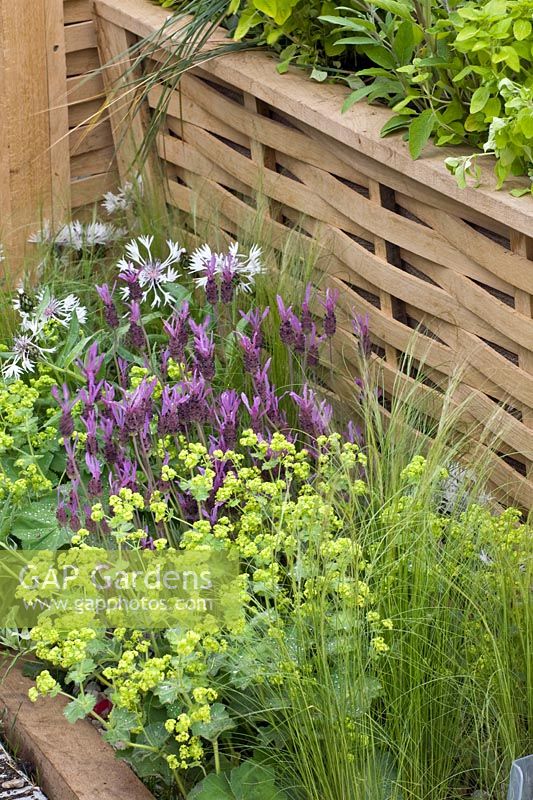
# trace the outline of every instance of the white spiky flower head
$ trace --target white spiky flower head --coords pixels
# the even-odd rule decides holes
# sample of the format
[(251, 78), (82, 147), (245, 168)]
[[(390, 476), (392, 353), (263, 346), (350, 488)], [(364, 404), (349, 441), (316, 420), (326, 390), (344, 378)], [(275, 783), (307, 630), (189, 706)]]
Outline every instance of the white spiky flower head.
[(61, 226), (55, 234), (49, 221), (44, 222), (41, 230), (31, 235), (28, 241), (33, 243), (54, 245), (59, 248), (72, 249), (78, 252), (100, 246), (108, 246), (126, 235), (125, 229), (117, 227), (113, 224), (96, 221), (85, 223), (75, 220)]
[(187, 269), (194, 278), (196, 286), (200, 288), (205, 288), (207, 281), (206, 268), (212, 264), (216, 275), (220, 275), (225, 267), (229, 264), (237, 279), (237, 290), (248, 292), (252, 291), (257, 275), (263, 273), (264, 269), (261, 259), (262, 251), (259, 246), (253, 244), (248, 253), (239, 253), (240, 247), (238, 242), (231, 242), (226, 253), (217, 253), (212, 251), (208, 244), (204, 244), (192, 253)]
[(22, 374), (34, 372), (37, 361), (45, 360), (46, 355), (54, 352), (56, 348), (48, 348), (43, 346), (40, 338), (42, 334), (42, 328), (36, 320), (28, 320), (24, 328), (20, 330), (18, 334), (14, 336), (12, 348), (8, 358), (2, 367), (2, 374), (5, 380), (20, 378)]
[(132, 208), (137, 198), (143, 196), (143, 183), (142, 176), (139, 175), (134, 182), (127, 182), (120, 188), (116, 194), (110, 191), (105, 194), (101, 205), (110, 216), (116, 213), (126, 211)]
[(42, 330), (47, 323), (55, 321), (65, 327), (69, 326), (74, 314), (81, 325), (85, 324), (87, 317), (87, 309), (81, 305), (79, 298), (72, 293), (61, 299), (54, 296), (47, 287), (38, 289), (33, 299), (28, 296), (23, 286), (19, 286), (12, 305), (18, 312), (21, 318), (21, 330), (29, 330), (33, 325)]
[[(141, 236), (132, 240), (125, 246), (126, 256), (119, 261), (117, 266), (121, 272), (130, 274), (136, 271), (139, 285), (143, 291), (143, 302), (151, 299), (151, 308), (158, 307), (163, 304), (173, 305), (175, 301), (167, 288), (179, 280), (180, 275), (176, 268), (186, 250), (177, 243), (167, 239), (168, 255), (163, 261), (153, 256), (152, 249), (155, 236)], [(121, 294), (124, 299), (129, 299), (129, 287), (122, 287)]]

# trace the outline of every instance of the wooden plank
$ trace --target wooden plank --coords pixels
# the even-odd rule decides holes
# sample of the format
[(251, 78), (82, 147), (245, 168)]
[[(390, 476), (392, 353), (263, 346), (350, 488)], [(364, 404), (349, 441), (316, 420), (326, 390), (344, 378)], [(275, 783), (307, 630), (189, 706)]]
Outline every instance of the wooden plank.
[(224, 170), (222, 165), (209, 161), (190, 144), (175, 137), (160, 133), (157, 137), (157, 147), (160, 157), (166, 162), (182, 168), (185, 168), (201, 176), (207, 177), (222, 185), (247, 195), (251, 192), (249, 187)]
[(67, 77), (85, 75), (99, 68), (100, 64), (97, 49), (93, 48), (74, 52), (67, 53)]
[(93, 4), (92, 0), (64, 0), (64, 21), (66, 25), (91, 20), (93, 16)]
[[(135, 178), (138, 172), (137, 153), (144, 139), (146, 117), (141, 109), (132, 113), (132, 97), (128, 85), (128, 78), (124, 79), (124, 71), (129, 67), (131, 62), (127, 53), (130, 44), (126, 31), (103, 19), (97, 18), (97, 31), (99, 50), (102, 61), (106, 66), (103, 73), (104, 81), (108, 91), (109, 113), (115, 146), (118, 170), (122, 184)], [(166, 202), (163, 183), (155, 152), (148, 155), (142, 166), (143, 179), (148, 193), (158, 207), (163, 208)]]
[[(3, 736), (9, 739), (15, 751), (30, 763), (38, 775), (40, 784), (49, 797), (55, 800), (89, 800), (94, 797), (100, 800), (155, 800), (152, 795), (125, 762), (116, 760), (114, 749), (105, 742), (99, 730), (88, 719), (78, 720), (74, 725), (66, 719), (64, 713), (69, 699), (62, 696), (42, 698), (35, 704), (28, 699), (29, 690), (35, 682), (22, 674), (23, 665), (13, 653), (2, 653), (0, 664), (0, 714), (4, 724)], [(19, 791), (12, 790), (2, 795), (14, 798), (21, 796)]]
[(68, 124), (71, 129), (79, 126), (92, 125), (96, 125), (105, 118), (107, 118), (107, 114), (102, 111), (103, 107), (103, 99), (96, 99), (72, 105), (68, 107)]
[[(533, 293), (533, 271), (531, 263), (521, 250), (509, 251), (492, 240), (475, 230), (461, 220), (448, 214), (421, 205), (407, 202), (406, 207), (411, 207), (416, 215), (429, 224), (460, 251), (502, 280), (526, 292)], [(533, 233), (533, 218), (531, 229)]]
[(78, 180), (74, 180), (71, 184), (72, 206), (73, 209), (101, 201), (106, 192), (116, 190), (119, 183), (118, 173), (114, 171), (91, 176)]
[[(471, 332), (513, 353), (517, 351), (516, 342), (492, 326), (490, 318), (478, 317), (468, 309), (463, 308), (465, 324)], [(407, 251), (400, 250), (400, 255), (405, 262), (411, 265), (430, 278), (442, 288), (453, 295), (454, 283), (450, 276), (450, 270), (421, 257)]]
[[(6, 113), (0, 114), (0, 185), (2, 189), (0, 193), (0, 241), (5, 251), (9, 247), (8, 257), (10, 257), (14, 246), (8, 243), (8, 237), (9, 225), (12, 215), (10, 161), (10, 153), (9, 146), (11, 133), (9, 123), (9, 117), (7, 113), (8, 84), (7, 61), (7, 52), (4, 41), (4, 30), (3, 9), (0, 4), (0, 95), (6, 103)], [(7, 265), (3, 263), (1, 267), (2, 279)]]
[[(231, 140), (248, 145), (251, 138), (268, 148), (299, 159), (304, 153), (306, 162), (351, 181), (366, 186), (368, 182), (368, 178), (347, 165), (335, 156), (335, 152), (318, 145), (300, 132), (278, 121), (262, 117), (260, 120), (246, 108), (208, 86), (202, 81), (191, 75), (185, 75), (180, 83), (181, 101), (176, 90), (172, 93), (169, 104), (168, 113), (178, 119), (182, 118)], [(149, 95), (149, 102), (152, 107), (156, 106), (162, 94), (162, 87), (154, 86)]]
[(14, 280), (22, 268), (28, 235), (41, 217), (50, 217), (52, 209), (50, 146), (50, 131), (48, 110), (47, 50), (46, 33), (46, 0), (37, 0), (31, 3), (16, 4), (9, 0), (0, 0), (0, 48), (3, 52), (2, 65), (2, 113), (1, 118), (3, 150), (0, 156), (4, 161), (2, 172), (7, 181), (1, 186), (0, 195), (9, 194), (9, 199), (2, 201), (2, 210), (8, 210), (9, 216), (1, 221), (6, 230), (4, 242), (9, 259), (10, 277)]
[[(386, 263), (389, 259), (389, 250), (386, 240), (380, 236), (374, 235), (374, 241), (375, 255)], [(376, 180), (369, 180), (369, 195), (370, 201), (382, 207), (383, 199), (383, 188)], [(394, 318), (393, 300), (389, 292), (380, 290), (379, 294), (381, 309), (387, 316)], [(398, 367), (398, 359), (396, 350), (389, 344), (385, 341), (385, 355), (386, 361), (394, 367)]]
[(65, 38), (66, 52), (70, 53), (97, 47), (96, 31), (95, 22), (92, 20), (86, 22), (82, 22), (71, 25), (65, 27)]
[[(529, 237), (513, 231), (511, 235), (511, 246), (514, 252), (525, 258), (533, 259), (533, 240)], [(532, 290), (527, 292), (520, 289), (515, 290), (515, 308), (531, 320), (531, 326), (533, 330), (533, 286)], [(533, 376), (533, 334), (528, 347), (519, 347), (519, 366)], [(528, 428), (533, 429), (533, 397), (529, 404), (522, 407), (523, 422)], [(533, 457), (526, 465), (526, 476), (533, 481)], [(530, 261), (530, 269), (533, 273), (533, 261)]]
[(89, 76), (84, 75), (71, 77), (67, 79), (67, 96), (69, 105), (71, 105), (102, 97), (104, 96), (104, 90), (103, 79), (100, 74)]
[(70, 164), (68, 134), (69, 125), (67, 99), (65, 32), (63, 17), (63, 0), (46, 0), (46, 40), (49, 118), (50, 124), (50, 150), (52, 190), (52, 227), (57, 230), (70, 214), (71, 203), (70, 192)]
[(115, 161), (115, 154), (114, 145), (112, 144), (99, 150), (94, 150), (84, 154), (73, 156), (71, 160), (71, 173), (73, 179), (87, 177), (104, 173), (116, 168)]
[(83, 126), (71, 131), (69, 135), (69, 144), (71, 156), (78, 155), (113, 145), (113, 140), (110, 123), (108, 118), (96, 126)]

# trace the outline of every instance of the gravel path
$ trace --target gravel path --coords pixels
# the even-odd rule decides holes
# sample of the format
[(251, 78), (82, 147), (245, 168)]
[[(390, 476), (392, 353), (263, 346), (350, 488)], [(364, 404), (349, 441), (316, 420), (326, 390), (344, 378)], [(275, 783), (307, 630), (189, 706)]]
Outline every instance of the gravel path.
[(0, 800), (47, 800), (44, 794), (35, 786), (31, 782), (23, 772), (19, 769), (0, 743)]

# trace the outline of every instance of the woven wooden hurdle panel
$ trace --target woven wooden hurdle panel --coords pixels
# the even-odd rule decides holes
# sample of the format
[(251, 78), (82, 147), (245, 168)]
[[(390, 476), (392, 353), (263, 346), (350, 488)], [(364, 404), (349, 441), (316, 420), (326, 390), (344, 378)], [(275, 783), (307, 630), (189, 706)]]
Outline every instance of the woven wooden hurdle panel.
[[(328, 273), (321, 282), (339, 288), (345, 322), (336, 340), (336, 391), (349, 401), (354, 389), (348, 375), (354, 344), (349, 321), (353, 312), (367, 316), (388, 392), (397, 380), (407, 383), (413, 380), (398, 367), (407, 349), (424, 365), (432, 384), (440, 385), (462, 371), (455, 399), (457, 406), (469, 400), (464, 422), (477, 423), (499, 438), (501, 456), (494, 459), (493, 477), (501, 496), (525, 507), (533, 506), (533, 239), (533, 200), (520, 201), (489, 189), (460, 191), (442, 165), (443, 153), (429, 149), (427, 157), (412, 163), (400, 138), (381, 140), (378, 133), (388, 111), (359, 104), (350, 114), (340, 115), (342, 89), (314, 85), (298, 72), (280, 77), (267, 54), (253, 52), (206, 62), (202, 68), (184, 77), (170, 101), (166, 122), (156, 144), (167, 178), (167, 201), (181, 210), (210, 218), (215, 204), (222, 229), (231, 235), (254, 217), (258, 191), (267, 200), (264, 223), (274, 245), (281, 249), (289, 234), (300, 238), (303, 247), (319, 247), (318, 269)], [(160, 27), (166, 13), (142, 0), (95, 0), (101, 30), (123, 29), (144, 36)], [(155, 109), (164, 87), (153, 89), (148, 104)]]
[(115, 164), (115, 150), (108, 114), (99, 114), (104, 97), (103, 77), (96, 72), (100, 65), (92, 0), (36, 0), (27, 3), (0, 0), (0, 93), (2, 100), (0, 119), (0, 240), (7, 249), (13, 281), (22, 267), (29, 234), (38, 229), (44, 219), (50, 220), (56, 229), (70, 216), (101, 199), (104, 192), (115, 187), (118, 176)]
[(100, 200), (104, 193), (115, 188), (118, 180), (115, 158), (115, 151), (110, 122), (107, 114), (100, 118), (99, 113), (105, 96), (102, 73), (97, 72), (100, 64), (92, 0), (63, 0), (63, 12), (67, 105), (67, 128), (62, 131), (69, 154), (69, 164), (70, 207), (75, 214), (85, 206), (89, 206)]

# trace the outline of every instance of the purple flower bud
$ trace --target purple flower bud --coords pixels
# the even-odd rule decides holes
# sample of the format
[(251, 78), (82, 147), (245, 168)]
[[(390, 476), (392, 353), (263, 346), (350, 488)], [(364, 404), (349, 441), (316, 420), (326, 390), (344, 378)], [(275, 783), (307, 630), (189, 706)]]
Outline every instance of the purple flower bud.
[(367, 359), (371, 354), (371, 349), (372, 345), (370, 337), (369, 319), (367, 314), (364, 316), (360, 315), (355, 315), (352, 324), (354, 333), (358, 340), (359, 349), (362, 355)]
[(252, 338), (255, 337), (257, 348), (261, 349), (263, 346), (262, 324), (268, 316), (270, 312), (270, 308), (267, 306), (262, 312), (258, 309), (253, 309), (247, 313), (245, 313), (241, 310), (239, 310), (240, 316), (250, 325), (252, 333)]
[(250, 403), (246, 395), (242, 392), (241, 397), (242, 402), (250, 417), (250, 425), (252, 429), (256, 434), (261, 432), (262, 428), (261, 422), (266, 413), (262, 405), (261, 399), (257, 396), (254, 397), (252, 403)]
[(255, 373), (260, 367), (260, 348), (258, 344), (258, 334), (254, 332), (252, 339), (244, 334), (239, 334), (238, 340), (244, 354), (244, 367), (246, 372), (251, 373)]
[(325, 336), (318, 337), (315, 323), (311, 322), (311, 332), (306, 336), (305, 343), (305, 348), (307, 355), (307, 364), (312, 367), (318, 366), (319, 360), (319, 348), (325, 338)]
[(95, 381), (97, 375), (105, 359), (105, 354), (99, 355), (98, 352), (99, 347), (98, 342), (94, 342), (89, 348), (84, 362), (78, 360), (77, 363), (80, 368), (83, 375), (88, 382)]
[(90, 455), (96, 455), (98, 451), (98, 445), (96, 437), (97, 425), (96, 416), (96, 412), (94, 408), (91, 408), (81, 417), (87, 433), (86, 450)]
[(281, 296), (277, 295), (276, 299), (280, 318), (280, 337), (282, 342), (287, 345), (294, 345), (294, 330), (293, 323), (294, 315), (292, 311), (292, 307), (286, 307)]
[(184, 520), (191, 522), (198, 519), (198, 503), (190, 493), (186, 492), (187, 493), (178, 493), (177, 497)]
[(327, 337), (330, 338), (335, 334), (337, 325), (336, 314), (336, 309), (339, 295), (339, 291), (336, 289), (332, 289), (328, 288), (326, 291), (326, 295), (325, 300), (321, 300), (319, 301), (326, 313), (324, 321), (324, 331)]
[(207, 279), (205, 289), (207, 302), (214, 306), (217, 304), (219, 299), (219, 292), (217, 284), (216, 275), (217, 260), (215, 255), (213, 255), (205, 270)]
[(103, 489), (101, 478), (101, 468), (97, 458), (89, 453), (86, 453), (85, 459), (87, 467), (91, 475), (91, 478), (88, 484), (88, 493), (90, 497), (96, 497), (102, 495)]
[[(153, 412), (151, 399), (158, 379), (147, 380), (145, 377), (140, 384), (131, 392), (126, 394), (122, 407), (124, 414), (124, 427), (130, 433), (135, 433), (139, 431), (144, 423), (146, 414), (152, 415)], [(120, 412), (116, 415), (120, 418)]]
[(263, 367), (257, 370), (253, 377), (254, 386), (257, 393), (263, 402), (265, 402), (269, 392), (270, 388), (269, 371), (271, 363), (271, 359), (268, 359)]
[(58, 505), (56, 513), (56, 518), (58, 522), (61, 527), (67, 527), (69, 520), (66, 503), (63, 499), (58, 501)]
[(67, 456), (66, 473), (68, 478), (72, 480), (77, 479), (79, 474), (76, 458), (76, 442), (74, 442), (70, 439), (65, 438), (63, 445)]
[(91, 516), (92, 510), (90, 505), (84, 505), (84, 515), (85, 519), (84, 526), (90, 533), (96, 533), (98, 528), (97, 523), (92, 520)]
[(234, 447), (236, 440), (237, 416), (240, 404), (240, 400), (237, 394), (234, 390), (226, 390), (220, 395), (218, 403), (218, 409), (216, 412), (216, 421), (219, 429), (221, 449), (225, 450), (231, 449)]
[(189, 320), (189, 324), (194, 335), (195, 367), (198, 371), (207, 381), (211, 381), (215, 374), (215, 366), (214, 359), (215, 347), (212, 333), (208, 335), (207, 330), (211, 319), (207, 316), (203, 323), (199, 324), (195, 323), (193, 319)]
[(142, 549), (154, 551), (156, 549), (153, 537), (152, 536), (148, 536), (143, 538), (140, 540), (140, 545)]
[(233, 255), (228, 254), (225, 258), (221, 273), (221, 289), (220, 294), (222, 302), (228, 304), (232, 302), (234, 294), (237, 277), (236, 261)]
[(180, 400), (181, 394), (178, 386), (170, 387), (166, 385), (163, 388), (161, 400), (161, 409), (158, 422), (158, 434), (161, 436), (178, 433), (180, 429), (180, 418), (179, 414), (180, 408)]
[(179, 401), (179, 409), (180, 417), (184, 423), (192, 422), (205, 423), (211, 420), (212, 416), (207, 399), (207, 393), (208, 391), (205, 379), (202, 375), (194, 374), (191, 379), (182, 383), (183, 395)]
[(121, 488), (127, 488), (136, 493), (139, 489), (137, 482), (137, 465), (129, 459), (120, 456), (115, 466), (116, 474), (116, 479), (110, 478), (110, 486), (112, 494), (118, 494)]
[(127, 268), (121, 271), (117, 277), (126, 283), (124, 294), (124, 296), (131, 301), (140, 302), (143, 296), (143, 291), (139, 282), (139, 273), (131, 262), (127, 267)]
[(72, 481), (67, 507), (70, 513), (70, 527), (72, 531), (76, 532), (80, 529), (81, 525), (79, 517), (79, 508), (80, 508), (78, 492), (80, 480), (77, 479)]
[(348, 423), (346, 432), (345, 437), (347, 441), (353, 444), (358, 444), (361, 448), (364, 444), (364, 439), (361, 427), (359, 425), (355, 425), (351, 419)]
[(134, 349), (142, 349), (145, 347), (146, 341), (145, 331), (140, 323), (141, 319), (140, 307), (138, 303), (133, 300), (128, 306), (130, 311), (129, 318), (129, 326), (127, 336), (127, 344)]
[(63, 395), (62, 400), (60, 396), (58, 386), (52, 386), (51, 392), (54, 398), (61, 408), (62, 414), (59, 426), (59, 430), (61, 434), (65, 439), (69, 439), (72, 435), (74, 431), (74, 423), (71, 412), (76, 401), (71, 400), (68, 388), (66, 384), (63, 384), (62, 389)]
[(101, 286), (95, 286), (96, 290), (104, 305), (104, 317), (106, 322), (110, 328), (115, 329), (119, 327), (119, 319), (109, 286), (106, 283)]
[(293, 345), (296, 352), (303, 354), (306, 350), (306, 338), (300, 320), (291, 312), (290, 324), (292, 325), (293, 333)]
[(182, 362), (185, 357), (185, 349), (187, 345), (189, 336), (187, 324), (189, 317), (189, 306), (188, 302), (184, 301), (179, 312), (174, 314), (172, 318), (168, 321), (163, 321), (163, 326), (169, 339), (169, 345), (168, 349), (170, 357), (176, 362)]
[(302, 431), (315, 438), (326, 433), (331, 420), (333, 411), (331, 406), (324, 400), (319, 402), (314, 392), (306, 385), (304, 385), (301, 395), (294, 392), (290, 392), (290, 396), (297, 406), (299, 410), (299, 421)]

